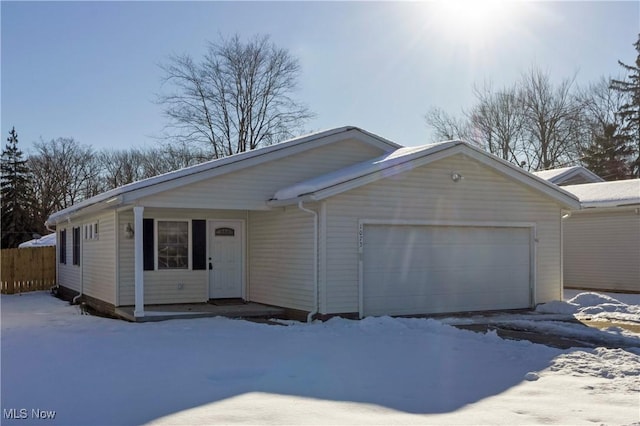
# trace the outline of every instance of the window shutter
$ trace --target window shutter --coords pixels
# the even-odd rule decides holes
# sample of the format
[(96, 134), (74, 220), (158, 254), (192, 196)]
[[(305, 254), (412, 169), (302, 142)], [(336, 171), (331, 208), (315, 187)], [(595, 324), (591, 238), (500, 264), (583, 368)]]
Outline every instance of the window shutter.
[(67, 238), (66, 229), (64, 229), (60, 231), (59, 252), (59, 262), (62, 264), (66, 264), (66, 246)]
[(143, 270), (154, 270), (155, 265), (154, 262), (154, 219), (143, 219)]
[(72, 263), (74, 265), (80, 265), (80, 247), (81, 231), (80, 227), (72, 227), (72, 244), (73, 244)]
[(206, 270), (206, 220), (192, 220), (192, 251), (193, 255), (192, 260), (192, 270)]

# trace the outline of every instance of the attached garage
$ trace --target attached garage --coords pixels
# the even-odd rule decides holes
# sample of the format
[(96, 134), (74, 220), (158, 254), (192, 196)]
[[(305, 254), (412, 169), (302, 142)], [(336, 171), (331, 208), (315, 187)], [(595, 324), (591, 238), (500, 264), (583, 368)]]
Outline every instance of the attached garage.
[(362, 261), (362, 310), (365, 315), (398, 315), (504, 309), (529, 308), (532, 303), (532, 227), (486, 226), (454, 226), (363, 224)]
[(317, 243), (314, 282), (317, 286), (317, 313), (329, 315), (347, 315), (360, 317), (384, 315), (411, 315), (529, 308), (562, 297), (562, 218), (568, 211), (579, 207), (576, 197), (556, 186), (473, 146), (457, 141), (401, 149), (390, 154), (279, 190), (268, 204), (274, 208), (299, 209), (317, 221), (313, 240)]

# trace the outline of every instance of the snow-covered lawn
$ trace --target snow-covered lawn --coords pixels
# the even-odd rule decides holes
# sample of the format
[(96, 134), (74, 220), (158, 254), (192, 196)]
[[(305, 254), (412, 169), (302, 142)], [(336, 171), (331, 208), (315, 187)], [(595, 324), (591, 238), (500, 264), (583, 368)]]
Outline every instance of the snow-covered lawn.
[[(2, 424), (118, 425), (151, 424), (485, 424), (628, 424), (640, 421), (640, 348), (613, 349), (557, 349), (524, 341), (503, 340), (493, 332), (484, 334), (458, 329), (434, 319), (369, 318), (359, 321), (336, 319), (321, 323), (278, 326), (220, 318), (195, 319), (136, 324), (79, 314), (78, 309), (41, 292), (1, 297), (2, 320), (1, 353)], [(627, 320), (638, 320), (640, 297), (625, 300)], [(55, 411), (54, 420), (38, 420), (34, 410)], [(626, 343), (640, 344), (640, 334), (625, 333)]]

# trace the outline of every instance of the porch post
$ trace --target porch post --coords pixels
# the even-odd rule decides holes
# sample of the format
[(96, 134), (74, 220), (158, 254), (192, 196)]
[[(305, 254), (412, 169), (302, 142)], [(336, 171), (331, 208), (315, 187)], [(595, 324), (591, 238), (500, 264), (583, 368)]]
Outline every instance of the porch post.
[(133, 208), (134, 212), (134, 252), (135, 304), (134, 317), (144, 317), (144, 282), (143, 259), (143, 216), (144, 206), (136, 206)]

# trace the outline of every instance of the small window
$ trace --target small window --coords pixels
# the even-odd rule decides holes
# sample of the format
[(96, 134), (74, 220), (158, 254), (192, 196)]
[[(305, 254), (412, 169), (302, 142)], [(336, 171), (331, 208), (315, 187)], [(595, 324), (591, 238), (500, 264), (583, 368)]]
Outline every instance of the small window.
[(223, 228), (219, 228), (215, 229), (215, 236), (235, 236), (235, 229), (226, 227), (221, 227)]
[(75, 227), (72, 229), (73, 235), (73, 251), (72, 255), (73, 259), (73, 265), (80, 265), (80, 249), (81, 231), (80, 227)]
[(83, 225), (83, 230), (84, 240), (97, 240), (98, 238), (98, 226), (97, 222), (93, 223)]
[(66, 229), (62, 229), (60, 232), (59, 241), (59, 263), (62, 264), (66, 264), (66, 252), (67, 238), (67, 234)]
[(157, 221), (157, 269), (188, 269), (189, 243), (189, 225), (188, 221)]

